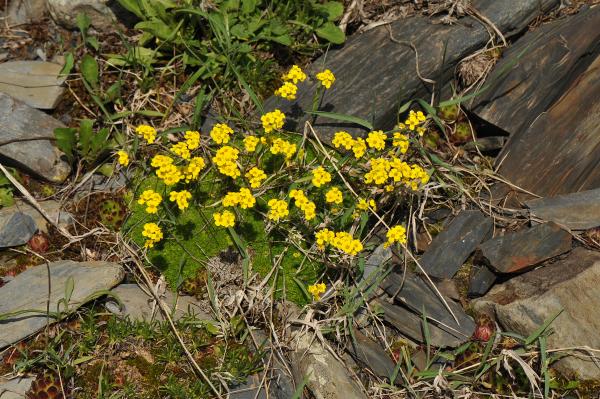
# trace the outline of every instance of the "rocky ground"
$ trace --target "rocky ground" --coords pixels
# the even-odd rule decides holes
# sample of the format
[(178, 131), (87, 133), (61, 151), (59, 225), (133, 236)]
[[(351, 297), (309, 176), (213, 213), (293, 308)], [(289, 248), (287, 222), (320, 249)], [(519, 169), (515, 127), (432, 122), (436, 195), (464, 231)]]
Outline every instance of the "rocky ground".
[[(359, 287), (360, 304), (337, 322), (353, 331), (350, 338), (320, 331), (317, 314), (325, 309), (272, 300), (259, 276), (245, 286), (238, 257), (226, 253), (206, 265), (213, 284), (200, 295), (183, 295), (168, 288), (159, 271), (146, 267), (143, 253), (118, 230), (127, 217), (127, 191), (132, 177), (118, 171), (107, 177), (99, 173), (101, 162), (75, 163), (56, 147), (55, 129), (75, 126), (78, 119), (103, 112), (77, 71), (65, 76), (66, 52), (79, 57), (83, 39), (72, 16), (84, 11), (91, 19), (90, 35), (116, 47), (115, 20), (126, 30), (132, 16), (99, 0), (2, 0), (4, 16), (0, 45), (0, 167), (6, 179), (0, 185), (0, 399), (60, 397), (183, 397), (182, 385), (203, 397), (260, 398), (313, 398), (491, 397), (596, 397), (600, 391), (599, 335), (600, 281), (600, 157), (600, 8), (596, 1), (515, 0), (511, 5), (494, 0), (424, 2), (418, 1), (348, 1), (342, 22), (348, 26), (348, 42), (323, 54), (341, 85), (333, 87), (322, 102), (322, 110), (361, 117), (386, 130), (394, 127), (401, 107), (419, 97), (427, 107), (437, 107), (441, 127), (426, 136), (441, 186), (457, 188), (455, 198), (432, 198), (413, 214), (410, 242), (417, 257), (411, 262), (374, 239)], [(290, 129), (305, 125), (298, 110), (311, 108), (313, 89), (307, 84), (291, 104), (274, 97), (266, 100), (265, 109), (279, 108), (291, 116)], [(356, 134), (366, 134), (364, 127), (320, 116), (310, 120), (325, 143), (341, 128)], [(179, 101), (167, 126), (192, 118), (191, 103)], [(138, 92), (122, 90), (142, 109), (148, 104)], [(207, 110), (200, 131), (207, 132), (216, 121)], [(129, 127), (133, 120), (125, 116), (117, 122)], [(324, 60), (318, 57), (309, 68), (318, 69)], [(109, 396), (115, 386), (121, 396)], [(128, 110), (122, 103), (114, 111)], [(106, 87), (114, 82), (108, 73)]]

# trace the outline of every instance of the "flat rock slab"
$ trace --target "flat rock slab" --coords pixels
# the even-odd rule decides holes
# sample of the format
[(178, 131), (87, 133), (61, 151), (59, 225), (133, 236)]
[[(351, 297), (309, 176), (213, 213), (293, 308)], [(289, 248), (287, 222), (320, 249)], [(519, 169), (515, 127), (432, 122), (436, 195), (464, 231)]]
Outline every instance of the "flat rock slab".
[[(600, 188), (600, 170), (597, 166), (600, 162), (600, 98), (600, 57), (597, 57), (589, 67), (551, 107), (534, 121), (528, 129), (521, 134), (510, 139), (499, 158), (503, 160), (497, 172), (515, 185), (543, 197), (552, 196)], [(493, 197), (499, 198), (503, 195), (502, 190), (498, 189)]]
[[(392, 296), (397, 303), (401, 304), (412, 311), (420, 321), (424, 313), (430, 323), (444, 330), (453, 336), (460, 342), (464, 342), (471, 337), (475, 329), (475, 323), (471, 317), (467, 315), (460, 305), (451, 300), (446, 299), (447, 304), (452, 311), (451, 313), (441, 299), (427, 282), (423, 281), (419, 276), (408, 274), (404, 277), (396, 273), (392, 273), (386, 277), (381, 286), (388, 295)], [(438, 346), (453, 346), (451, 344)], [(452, 312), (458, 321), (453, 317)]]
[(13, 142), (0, 146), (0, 156), (7, 158), (15, 165), (52, 182), (61, 183), (66, 179), (71, 170), (70, 166), (64, 158), (64, 154), (53, 145), (54, 129), (65, 127), (62, 123), (43, 112), (33, 108), (3, 93), (0, 93), (0, 135), (2, 142), (16, 140)]
[[(35, 224), (36, 229), (47, 233), (47, 224), (48, 222), (39, 211), (24, 201), (17, 200), (13, 206), (1, 208), (0, 211), (0, 226), (4, 225), (8, 225), (14, 214), (21, 213), (32, 218)], [(74, 222), (72, 215), (67, 212), (62, 210), (59, 202), (51, 200), (38, 202), (40, 206), (52, 220), (56, 222), (61, 226), (66, 228)]]
[(386, 352), (380, 344), (372, 340), (357, 329), (353, 329), (353, 338), (347, 350), (352, 356), (355, 359), (363, 365), (369, 368), (373, 373), (381, 378), (389, 379), (393, 374), (395, 368), (395, 364), (391, 358)]
[[(113, 313), (123, 317), (127, 317), (131, 320), (139, 321), (164, 320), (164, 317), (158, 306), (153, 306), (154, 301), (152, 296), (143, 291), (137, 284), (121, 284), (110, 291), (122, 302), (123, 307), (120, 308), (118, 303), (110, 300), (106, 304), (107, 309)], [(179, 296), (167, 290), (163, 299), (172, 311), (171, 316), (174, 320), (178, 320), (187, 315), (191, 315), (200, 320), (212, 320), (211, 316), (200, 310), (198, 302), (193, 297), (185, 296)]]
[(572, 237), (570, 233), (564, 230), (555, 223), (551, 222), (538, 225), (534, 227), (492, 239), (481, 244), (479, 248), (487, 264), (499, 273), (514, 273), (524, 271), (546, 260), (564, 253), (571, 249)]
[[(47, 323), (46, 304), (49, 297), (50, 302), (49, 311), (57, 312), (59, 300), (64, 299), (68, 281), (74, 281), (73, 290), (69, 304), (70, 309), (77, 308), (93, 295), (101, 291), (110, 289), (121, 281), (124, 276), (124, 271), (120, 265), (107, 262), (77, 262), (65, 260), (49, 264), (50, 271), (51, 291), (48, 295), (48, 279), (47, 268), (43, 265), (28, 269), (0, 288), (0, 314), (7, 314), (27, 310), (36, 313), (23, 313), (0, 320), (0, 350), (31, 335), (44, 328)], [(64, 311), (64, 304), (59, 310)], [(57, 321), (51, 317), (50, 322)]]
[[(309, 71), (311, 75), (323, 68), (330, 68), (337, 78), (324, 97), (319, 110), (355, 116), (371, 121), (377, 129), (390, 130), (397, 121), (397, 111), (400, 105), (417, 97), (429, 97), (429, 85), (424, 83), (417, 72), (415, 54), (410, 44), (418, 49), (420, 75), (429, 79), (441, 78), (442, 82), (438, 81), (437, 86), (441, 87), (443, 82), (452, 78), (455, 65), (465, 57), (484, 47), (489, 39), (488, 28), (478, 21), (469, 17), (460, 19), (458, 23), (450, 25), (431, 23), (430, 19), (423, 17), (410, 17), (350, 38), (342, 48), (331, 51), (315, 61)], [(514, 0), (509, 8), (496, 0), (474, 0), (471, 4), (508, 37), (522, 31), (537, 16), (559, 4), (558, 0)], [(304, 111), (312, 110), (313, 94), (319, 82), (311, 80), (299, 84), (296, 100), (292, 102), (273, 97), (266, 101), (265, 110), (280, 109), (288, 116), (287, 129), (302, 129), (306, 117)], [(335, 131), (344, 130), (357, 134), (364, 134), (366, 130), (354, 124), (318, 117), (313, 125), (325, 140), (330, 140)]]
[(431, 276), (442, 279), (452, 278), (470, 255), (476, 248), (491, 232), (493, 225), (492, 219), (483, 215), (479, 210), (471, 210), (469, 211), (461, 211), (449, 224), (442, 232), (435, 237), (427, 250), (421, 258), (420, 262), (424, 270)]
[(586, 191), (553, 197), (548, 197), (527, 201), (526, 204), (530, 209), (532, 214), (541, 219), (555, 222), (572, 230), (584, 230), (600, 226), (600, 189)]
[(0, 378), (0, 399), (26, 399), (26, 393), (30, 388), (34, 380), (33, 377), (20, 377), (8, 380)]
[(481, 266), (472, 276), (469, 282), (468, 293), (468, 297), (479, 297), (485, 294), (493, 285), (497, 279), (496, 274), (490, 270), (487, 266)]
[(560, 97), (578, 75), (583, 70), (591, 63), (600, 50), (600, 8), (595, 7), (582, 11), (575, 15), (559, 19), (526, 33), (507, 49), (490, 75), (492, 77), (514, 63), (514, 67), (501, 79), (494, 80), (489, 89), (476, 98), (470, 109), (481, 118), (511, 134), (513, 140), (521, 136), (530, 125)]
[(62, 66), (56, 63), (40, 61), (10, 61), (0, 64), (0, 91), (34, 108), (43, 109), (52, 109), (56, 107), (64, 90), (63, 85), (65, 78), (59, 76)]
[[(485, 296), (472, 302), (475, 310), (495, 318), (505, 330), (528, 336), (547, 320), (563, 310), (550, 326), (553, 332), (548, 337), (547, 343), (549, 349), (587, 346), (594, 349), (600, 348), (600, 319), (597, 315), (600, 304), (600, 253), (576, 247), (566, 258), (516, 277), (496, 286)], [(578, 380), (600, 380), (600, 367), (583, 351), (561, 359), (553, 366), (568, 378), (574, 378)]]
[(36, 223), (32, 217), (22, 212), (16, 212), (2, 222), (1, 217), (0, 220), (0, 243), (0, 248), (5, 248), (23, 245), (27, 243), (37, 230)]

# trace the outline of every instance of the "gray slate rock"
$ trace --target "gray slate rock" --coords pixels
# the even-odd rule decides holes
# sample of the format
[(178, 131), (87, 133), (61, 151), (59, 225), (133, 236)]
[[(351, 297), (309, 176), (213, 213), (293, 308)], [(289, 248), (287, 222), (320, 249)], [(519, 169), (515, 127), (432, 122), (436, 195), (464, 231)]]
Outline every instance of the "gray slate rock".
[(18, 377), (13, 379), (7, 380), (0, 377), (0, 399), (24, 399), (26, 393), (30, 388), (32, 384), (35, 379), (32, 377)]
[[(122, 309), (117, 302), (109, 299), (105, 306), (110, 312), (123, 317), (129, 317), (130, 320), (141, 321), (159, 320), (163, 321), (164, 317), (157, 304), (153, 309), (153, 298), (145, 292), (136, 284), (121, 284), (110, 291), (122, 302)], [(185, 296), (178, 296), (170, 291), (166, 291), (164, 300), (171, 309), (171, 315), (174, 320), (179, 320), (184, 316), (189, 314), (200, 320), (212, 320), (211, 316), (200, 310), (199, 305), (193, 297)]]
[(372, 370), (373, 373), (379, 377), (389, 379), (392, 375), (396, 365), (380, 344), (367, 337), (357, 329), (354, 329), (353, 334), (353, 338), (356, 340), (352, 340), (347, 350), (358, 362)]
[(37, 230), (36, 224), (32, 217), (21, 212), (15, 212), (0, 228), (0, 248), (5, 248), (23, 245), (27, 243)]
[(45, 0), (13, 0), (9, 2), (8, 9), (6, 13), (7, 21), (9, 25), (19, 25), (38, 21), (43, 18), (46, 12)]
[(485, 266), (481, 266), (472, 276), (469, 283), (468, 294), (469, 297), (479, 297), (485, 294), (492, 286), (495, 282), (497, 278), (496, 274), (489, 269), (489, 268)]
[(500, 273), (514, 273), (524, 271), (546, 260), (564, 253), (571, 249), (572, 241), (572, 235), (553, 222), (549, 222), (527, 229), (492, 239), (483, 243), (479, 248), (487, 264)]
[(51, 109), (55, 108), (59, 101), (64, 90), (63, 84), (66, 78), (59, 76), (62, 66), (56, 63), (40, 61), (10, 61), (0, 64), (0, 91), (34, 108), (43, 109)]
[[(465, 57), (484, 47), (489, 39), (488, 28), (478, 21), (469, 17), (460, 19), (458, 24), (432, 24), (429, 18), (412, 16), (352, 37), (339, 49), (333, 50), (315, 61), (309, 71), (312, 76), (323, 67), (331, 69), (336, 77), (335, 83), (325, 94), (320, 110), (356, 116), (372, 122), (377, 129), (390, 130), (396, 122), (398, 107), (407, 101), (418, 97), (425, 98), (429, 96), (429, 85), (423, 83), (416, 71), (415, 54), (409, 43), (417, 47), (419, 58), (419, 71), (421, 76), (437, 80), (442, 69), (441, 81), (436, 82), (438, 87), (453, 77), (455, 65)], [(521, 32), (537, 16), (558, 5), (559, 0), (513, 0), (510, 7), (496, 0), (475, 0), (470, 3), (508, 37)], [(292, 102), (273, 97), (266, 101), (265, 110), (281, 109), (287, 116), (287, 129), (301, 129), (306, 118), (303, 111), (312, 109), (313, 94), (319, 82), (312, 80), (301, 83), (298, 87), (297, 100)], [(344, 130), (356, 134), (364, 134), (366, 130), (357, 125), (318, 117), (313, 125), (326, 141), (331, 139), (335, 131)], [(390, 39), (389, 27), (395, 40)]]
[(576, 193), (543, 198), (527, 201), (526, 204), (531, 210), (532, 214), (541, 219), (555, 222), (568, 228), (574, 230), (584, 230), (600, 226), (600, 189), (595, 189)]
[[(34, 207), (23, 201), (17, 200), (13, 206), (2, 208), (0, 210), (0, 226), (9, 224), (9, 222), (15, 213), (21, 213), (32, 218), (35, 224), (36, 229), (47, 233), (47, 221)], [(62, 210), (59, 202), (52, 200), (38, 202), (40, 206), (48, 215), (52, 220), (57, 222), (61, 226), (66, 228), (74, 222), (72, 215), (67, 212)]]
[[(600, 320), (597, 316), (600, 305), (600, 253), (576, 247), (566, 258), (516, 277), (496, 286), (485, 296), (472, 302), (475, 310), (495, 318), (504, 329), (525, 336), (529, 335), (547, 320), (562, 310), (560, 314), (551, 325), (552, 331), (547, 340), (549, 349), (587, 346), (594, 349), (600, 348)], [(553, 366), (567, 378), (600, 381), (600, 367), (588, 357), (586, 351), (576, 352), (560, 360)]]
[[(0, 288), (0, 314), (12, 313), (31, 309), (37, 313), (26, 312), (0, 321), (0, 349), (17, 342), (31, 335), (44, 328), (47, 323), (46, 304), (49, 297), (50, 302), (49, 311), (57, 312), (59, 300), (64, 299), (67, 282), (72, 278), (74, 282), (74, 287), (69, 304), (70, 309), (74, 309), (84, 304), (84, 301), (97, 292), (111, 288), (120, 282), (124, 276), (124, 271), (120, 265), (107, 262), (77, 262), (65, 260), (49, 263), (52, 292), (48, 296), (48, 279), (47, 268), (43, 265), (31, 268), (18, 275), (7, 284)], [(59, 310), (64, 311), (64, 304)], [(57, 321), (53, 317), (50, 322)]]
[(52, 182), (61, 183), (66, 179), (71, 170), (70, 165), (64, 160), (64, 154), (57, 149), (50, 140), (41, 140), (40, 138), (54, 139), (54, 128), (65, 128), (62, 123), (43, 112), (30, 107), (24, 103), (0, 92), (0, 135), (2, 141), (17, 140), (14, 142), (0, 146), (0, 156), (8, 158), (14, 164), (26, 170)]
[(492, 219), (483, 215), (479, 210), (471, 210), (469, 211), (461, 211), (440, 234), (435, 237), (429, 247), (420, 260), (423, 269), (431, 276), (442, 279), (447, 278), (452, 278), (470, 255), (476, 248), (491, 232), (493, 225)]
[[(440, 341), (438, 346), (454, 346), (464, 342), (471, 337), (475, 329), (475, 321), (467, 315), (460, 305), (451, 300), (445, 299), (458, 321), (457, 322), (432, 287), (418, 276), (409, 274), (405, 278), (397, 273), (392, 273), (381, 283), (381, 288), (397, 302), (411, 311), (415, 316), (414, 320), (422, 320), (423, 311), (430, 324), (438, 327), (455, 338), (451, 341), (449, 336), (441, 336), (444, 340)], [(421, 322), (415, 326), (406, 327), (401, 325), (395, 325), (401, 332), (403, 328), (410, 328), (421, 334)], [(399, 311), (403, 311), (402, 317), (408, 317), (406, 312), (398, 305)], [(419, 340), (418, 336), (414, 338)]]
[(115, 15), (109, 6), (110, 0), (47, 0), (47, 4), (50, 14), (54, 21), (63, 26), (70, 29), (77, 28), (76, 16), (81, 13), (86, 14), (90, 19), (92, 26), (100, 30), (112, 30), (117, 20)]

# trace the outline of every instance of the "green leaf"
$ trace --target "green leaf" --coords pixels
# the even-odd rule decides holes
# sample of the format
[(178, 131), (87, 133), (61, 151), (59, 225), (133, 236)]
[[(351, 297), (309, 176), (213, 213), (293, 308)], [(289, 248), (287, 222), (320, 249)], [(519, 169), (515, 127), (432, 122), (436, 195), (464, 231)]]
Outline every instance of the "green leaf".
[(80, 66), (80, 70), (85, 80), (93, 89), (97, 89), (99, 81), (99, 69), (98, 64), (95, 58), (89, 54), (85, 54), (82, 59)]
[(3, 207), (8, 207), (14, 205), (14, 198), (13, 194), (12, 189), (8, 188), (0, 188), (0, 206)]
[(106, 163), (104, 164), (98, 168), (98, 172), (107, 177), (111, 177), (114, 173), (114, 165), (110, 163)]
[(65, 60), (65, 63), (63, 67), (60, 72), (59, 76), (65, 76), (69, 75), (73, 68), (74, 64), (74, 57), (72, 53), (71, 52), (67, 52), (64, 56)]
[(334, 44), (343, 44), (345, 41), (345, 35), (343, 31), (337, 26), (332, 22), (328, 22), (314, 31), (320, 37)]
[(349, 115), (342, 114), (330, 112), (320, 111), (306, 111), (306, 113), (326, 118), (338, 120), (340, 121), (353, 123), (364, 127), (370, 130), (373, 130), (373, 125), (369, 122), (361, 118)]
[(137, 0), (117, 0), (118, 2), (122, 7), (136, 15), (139, 18), (144, 20), (145, 16), (141, 9)]
[(307, 290), (304, 283), (296, 277), (294, 276), (292, 276), (293, 281), (294, 281), (302, 293), (306, 300), (310, 302), (312, 300), (312, 296), (310, 294)]
[(76, 17), (76, 23), (78, 27), (78, 28), (84, 37), (85, 37), (89, 28), (91, 24), (91, 21), (87, 14), (83, 13), (79, 13)]
[(553, 315), (547, 319), (544, 323), (529, 336), (524, 340), (524, 345), (529, 345), (533, 342), (538, 339), (538, 338), (550, 325), (563, 311), (565, 309), (561, 309)]
[(142, 21), (136, 24), (134, 28), (148, 32), (162, 40), (169, 40), (173, 32), (173, 28), (163, 22), (165, 21), (157, 20), (152, 20), (148, 21)]
[(83, 156), (85, 157), (89, 154), (90, 150), (90, 144), (92, 139), (93, 133), (92, 127), (94, 121), (87, 119), (83, 119), (85, 120), (81, 120), (79, 130), (79, 142), (81, 146), (81, 151)]
[(108, 148), (111, 144), (108, 142), (109, 130), (108, 128), (103, 128), (97, 133), (92, 137), (91, 147), (92, 153), (90, 154), (93, 158), (97, 158), (101, 151)]
[(242, 13), (247, 14), (252, 14), (256, 8), (257, 4), (257, 0), (242, 0), (241, 9)]
[(76, 146), (77, 141), (76, 136), (76, 129), (70, 128), (57, 128), (53, 131), (56, 138), (56, 145), (62, 152), (66, 154), (70, 161), (74, 156), (74, 150)]
[(95, 50), (98, 51), (100, 47), (100, 45), (98, 39), (95, 37), (91, 36), (86, 38), (86, 44), (87, 44)]
[(344, 5), (340, 2), (334, 1), (330, 1), (322, 4), (318, 4), (312, 5), (316, 10), (326, 15), (326, 19), (329, 21), (333, 21), (337, 19), (343, 15), (344, 11)]
[(268, 39), (272, 41), (283, 45), (289, 47), (291, 47), (293, 43), (293, 40), (291, 36), (287, 34), (286, 34), (278, 36), (268, 37)]
[(71, 276), (69, 276), (66, 282), (65, 287), (65, 295), (64, 300), (65, 298), (65, 304), (67, 308), (71, 299), (74, 289), (74, 278)]

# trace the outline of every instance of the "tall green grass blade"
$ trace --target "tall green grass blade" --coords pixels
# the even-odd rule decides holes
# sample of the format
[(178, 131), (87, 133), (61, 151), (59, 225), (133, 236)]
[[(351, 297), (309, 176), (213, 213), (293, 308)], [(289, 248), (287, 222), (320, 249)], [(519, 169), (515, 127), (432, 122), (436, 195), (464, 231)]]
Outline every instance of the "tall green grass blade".
[(321, 111), (306, 111), (307, 115), (308, 114), (314, 115), (330, 119), (338, 120), (343, 122), (347, 122), (359, 125), (373, 131), (374, 128), (372, 124), (366, 120), (355, 116), (348, 115), (337, 113)]

